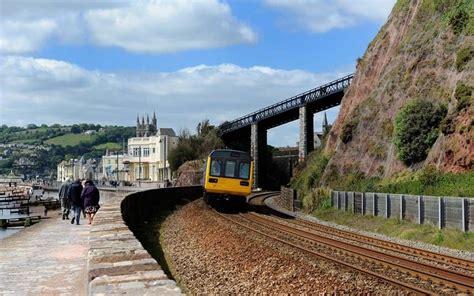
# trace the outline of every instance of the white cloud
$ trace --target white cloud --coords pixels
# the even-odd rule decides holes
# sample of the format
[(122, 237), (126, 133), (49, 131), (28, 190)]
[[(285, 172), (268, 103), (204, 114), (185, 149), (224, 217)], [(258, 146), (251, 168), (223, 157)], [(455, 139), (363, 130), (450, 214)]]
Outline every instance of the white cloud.
[(265, 4), (269, 7), (282, 11), (285, 16), (280, 22), (286, 26), (296, 27), (298, 29), (303, 29), (318, 33), (326, 32), (333, 29), (349, 27), (365, 21), (373, 21), (381, 23), (387, 18), (396, 0), (355, 0), (351, 1), (343, 0), (265, 0)]
[(138, 2), (127, 8), (106, 9), (90, 11), (86, 14), (85, 19), (92, 34), (93, 43), (104, 46), (118, 46), (134, 52), (144, 52), (159, 53), (174, 52), (183, 50), (222, 47), (242, 43), (252, 43), (256, 41), (256, 35), (249, 26), (243, 24), (234, 18), (228, 5), (217, 1), (206, 1), (202, 2), (192, 1), (188, 2), (182, 1), (155, 1), (147, 3)]
[(256, 34), (251, 28), (234, 17), (228, 4), (217, 0), (206, 0), (186, 2), (182, 1), (152, 0), (144, 1), (84, 1), (74, 0), (62, 1), (6, 0), (1, 2), (0, 19), (0, 52), (8, 54), (23, 54), (36, 51), (53, 38), (65, 43), (89, 42), (95, 45), (120, 47), (132, 52), (147, 53), (165, 53), (196, 49), (223, 47), (238, 44), (255, 42), (257, 38)]
[(60, 61), (12, 56), (0, 57), (0, 124), (14, 125), (63, 123), (68, 124), (84, 122), (108, 124), (134, 125), (136, 115), (156, 110), (160, 127), (165, 127), (194, 129), (197, 123), (203, 119), (208, 118), (215, 124), (236, 118), (347, 74), (347, 72), (317, 74), (299, 70), (284, 70), (258, 66), (245, 68), (230, 64), (223, 64), (214, 66), (202, 65), (182, 69), (175, 72), (135, 73), (109, 73), (86, 70), (75, 65)]

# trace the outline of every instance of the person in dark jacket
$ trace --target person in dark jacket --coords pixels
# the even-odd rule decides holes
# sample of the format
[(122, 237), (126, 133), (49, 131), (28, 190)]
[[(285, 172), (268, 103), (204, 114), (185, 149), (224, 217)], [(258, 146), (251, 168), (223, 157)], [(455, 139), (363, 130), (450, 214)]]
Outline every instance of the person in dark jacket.
[(68, 197), (72, 207), (73, 212), (73, 216), (71, 220), (71, 224), (74, 224), (75, 221), (78, 226), (80, 223), (80, 217), (81, 211), (83, 207), (83, 200), (81, 194), (83, 190), (80, 179), (78, 179), (73, 183), (72, 183), (69, 190)]
[(59, 198), (61, 205), (62, 216), (62, 220), (69, 219), (69, 215), (71, 206), (69, 202), (68, 195), (69, 189), (71, 185), (71, 178), (67, 178), (67, 179), (61, 186), (59, 193)]
[(87, 179), (85, 183), (85, 186), (82, 192), (82, 199), (83, 197), (85, 211), (90, 224), (91, 224), (94, 217), (99, 208), (100, 208), (99, 204), (100, 196), (99, 191), (91, 180)]

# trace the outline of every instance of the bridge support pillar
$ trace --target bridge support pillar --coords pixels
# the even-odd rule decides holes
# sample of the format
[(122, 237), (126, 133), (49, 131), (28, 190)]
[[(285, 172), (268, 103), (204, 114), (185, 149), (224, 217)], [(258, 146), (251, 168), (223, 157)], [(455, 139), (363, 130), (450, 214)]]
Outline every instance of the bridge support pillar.
[(255, 189), (259, 187), (263, 177), (263, 173), (262, 169), (264, 165), (265, 155), (267, 147), (267, 130), (263, 127), (258, 124), (259, 123), (255, 123), (251, 125), (251, 145), (250, 149), (251, 153), (254, 163), (254, 179), (253, 188)]
[(305, 160), (307, 156), (314, 148), (314, 134), (313, 113), (309, 110), (308, 106), (304, 106), (299, 108), (299, 161), (301, 162)]

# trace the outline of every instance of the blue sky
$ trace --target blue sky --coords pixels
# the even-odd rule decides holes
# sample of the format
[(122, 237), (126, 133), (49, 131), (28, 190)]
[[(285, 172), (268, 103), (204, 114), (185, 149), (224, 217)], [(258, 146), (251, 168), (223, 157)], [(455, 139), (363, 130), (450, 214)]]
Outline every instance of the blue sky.
[[(336, 0), (194, 1), (118, 1), (0, 0), (0, 124), (16, 125), (90, 122), (104, 124), (134, 125), (137, 114), (157, 112), (159, 126), (193, 130), (200, 120), (208, 118), (215, 124), (241, 116), (354, 71), (356, 59), (363, 55), (368, 45), (388, 16), (395, 0)], [(294, 145), (297, 139), (296, 122), (269, 131), (269, 143), (278, 146)], [(336, 108), (328, 112), (329, 121), (333, 121), (338, 112)], [(321, 113), (314, 116), (316, 129), (320, 129)]]

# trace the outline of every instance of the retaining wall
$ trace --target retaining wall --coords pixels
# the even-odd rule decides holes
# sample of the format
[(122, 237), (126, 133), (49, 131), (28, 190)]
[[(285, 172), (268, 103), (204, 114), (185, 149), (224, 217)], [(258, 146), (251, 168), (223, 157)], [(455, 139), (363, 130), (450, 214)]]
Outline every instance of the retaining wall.
[(137, 192), (111, 191), (101, 190), (101, 207), (94, 220), (89, 239), (90, 247), (88, 255), (88, 289), (89, 295), (131, 294), (136, 295), (182, 295), (181, 291), (174, 281), (169, 279), (159, 265), (143, 247), (131, 230), (136, 223), (142, 223), (156, 215), (163, 203), (170, 203), (187, 197), (196, 198), (200, 197), (202, 192), (202, 186), (195, 186), (191, 187), (181, 187), (158, 189)]
[(426, 223), (438, 226), (440, 229), (445, 227), (469, 231), (474, 230), (474, 198), (448, 197), (422, 196), (399, 194), (377, 193), (343, 192), (345, 191), (331, 191), (331, 201), (333, 207), (365, 215), (365, 214), (390, 218), (395, 218), (421, 224)]

